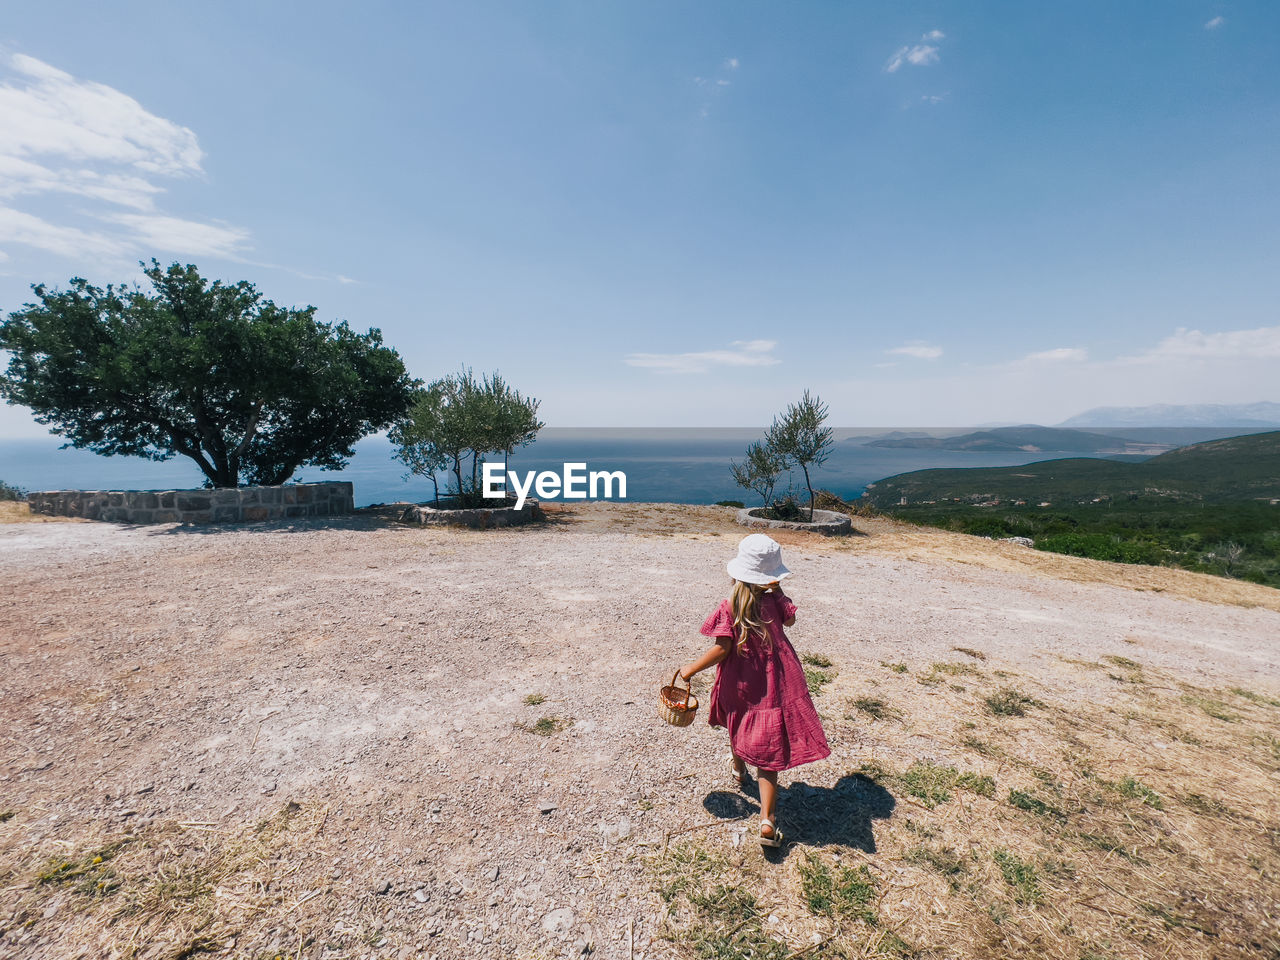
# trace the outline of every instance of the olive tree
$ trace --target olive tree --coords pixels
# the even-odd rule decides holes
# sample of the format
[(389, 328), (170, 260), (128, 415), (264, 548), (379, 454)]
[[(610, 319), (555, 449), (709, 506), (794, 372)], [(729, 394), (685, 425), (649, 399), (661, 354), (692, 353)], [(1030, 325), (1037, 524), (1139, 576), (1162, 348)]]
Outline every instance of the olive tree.
[(409, 405), (413, 384), (397, 351), (384, 346), (377, 328), (359, 335), (344, 322), (333, 325), (316, 320), (314, 307), (285, 308), (263, 298), (251, 283), (207, 282), (193, 265), (162, 267), (154, 260), (143, 269), (153, 292), (127, 286), (96, 287), (77, 277), (65, 291), (34, 285), (35, 299), (0, 323), (0, 348), (11, 353), (7, 369), (0, 377), (0, 397), (25, 407), (72, 446), (104, 455), (130, 455), (163, 462), (178, 454), (194, 460), (212, 487), (285, 483), (303, 465), (335, 470), (344, 467), (356, 441), (395, 422)]
[(758, 493), (763, 499), (764, 509), (768, 509), (772, 503), (774, 489), (779, 478), (786, 465), (782, 457), (767, 444), (758, 441), (750, 444), (746, 450), (743, 462), (731, 461), (731, 472), (736, 484), (744, 488)]
[(833, 430), (823, 425), (828, 415), (827, 405), (806, 390), (800, 402), (789, 405), (783, 414), (775, 418), (765, 437), (765, 444), (783, 459), (784, 465), (801, 467), (809, 494), (809, 522), (813, 520), (813, 491), (809, 468), (821, 465), (828, 458), (833, 441)]
[(479, 475), (486, 453), (502, 453), (505, 459), (512, 451), (533, 441), (544, 424), (536, 418), (539, 402), (512, 388), (496, 373), (477, 378), (468, 367), (458, 373), (438, 379), (419, 390), (405, 415), (393, 427), (389, 437), (399, 448), (396, 455), (412, 472), (431, 478), (438, 501), (439, 493), (435, 472), (447, 468), (453, 477), (455, 495), (461, 505), (480, 504)]

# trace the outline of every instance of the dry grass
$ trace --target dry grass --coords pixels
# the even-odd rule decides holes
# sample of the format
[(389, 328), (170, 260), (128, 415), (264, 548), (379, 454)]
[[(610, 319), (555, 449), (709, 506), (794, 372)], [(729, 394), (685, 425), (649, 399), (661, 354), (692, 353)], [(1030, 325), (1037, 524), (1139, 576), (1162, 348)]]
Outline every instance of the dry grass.
[[(302, 947), (315, 952), (314, 912), (340, 895), (335, 882), (307, 888), (296, 879), (329, 818), (327, 808), (289, 803), (258, 823), (228, 830), (209, 823), (167, 822), (112, 836), (83, 836), (72, 846), (67, 842), (55, 844), (53, 852), (32, 855), (25, 863), (6, 863), (0, 871), (0, 898), (12, 911), (12, 926), (19, 928), (36, 922), (52, 897), (68, 900), (77, 920), (59, 929), (59, 955), (176, 958), (232, 950), (238, 933), (264, 912), (271, 912), (290, 945), (277, 955), (300, 958)], [(352, 920), (352, 935), (371, 928), (377, 917)], [(356, 935), (350, 945), (360, 945)]]
[(1259, 607), (1280, 612), (1280, 590), (1247, 582), (1171, 568), (1114, 563), (1045, 552), (1017, 545), (931, 528), (924, 528), (884, 518), (858, 518), (854, 526), (869, 536), (856, 545), (859, 550), (927, 562), (958, 562), (1003, 571), (1085, 583), (1104, 583), (1141, 591), (1150, 591), (1209, 602), (1248, 607)]
[(0, 501), (0, 524), (63, 522), (88, 522), (77, 518), (48, 516), (40, 514), (32, 514), (28, 504), (23, 501), (7, 501)]
[[(758, 927), (754, 942), (733, 944), (715, 936), (735, 927), (671, 897), (668, 937), (680, 943), (695, 923), (708, 932), (694, 955), (712, 957), (760, 956), (986, 958), (1031, 956), (1072, 960), (1127, 957), (1216, 960), (1270, 957), (1280, 951), (1274, 893), (1280, 886), (1280, 797), (1273, 786), (1280, 769), (1280, 708), (1270, 690), (1203, 690), (1163, 671), (1113, 655), (1096, 662), (1059, 662), (1042, 675), (1020, 677), (1016, 698), (997, 679), (977, 678), (963, 694), (946, 686), (922, 687), (911, 674), (886, 673), (875, 676), (875, 695), (843, 719), (827, 721), (836, 737), (856, 729), (873, 754), (857, 774), (893, 795), (893, 815), (873, 824), (874, 852), (794, 834), (798, 845), (780, 858), (733, 846), (731, 828), (709, 832), (686, 862), (705, 875), (687, 882), (734, 890), (778, 922)], [(895, 729), (867, 724), (888, 702), (901, 711), (907, 734), (927, 728), (955, 763), (921, 762)], [(1118, 682), (1111, 697), (1080, 702), (1063, 696), (1114, 668), (1142, 673), (1146, 683)], [(1017, 703), (1023, 714), (991, 712), (986, 700)], [(783, 799), (784, 829), (789, 808), (804, 798)]]

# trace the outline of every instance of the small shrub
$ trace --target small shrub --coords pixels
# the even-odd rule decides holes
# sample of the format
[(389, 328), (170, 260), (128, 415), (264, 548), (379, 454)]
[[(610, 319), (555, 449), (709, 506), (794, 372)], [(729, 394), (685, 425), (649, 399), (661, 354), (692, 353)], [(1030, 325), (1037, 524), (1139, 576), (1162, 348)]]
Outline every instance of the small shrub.
[(0, 501), (22, 501), (26, 499), (26, 491), (22, 489), (0, 481)]
[(804, 670), (806, 684), (811, 695), (816, 696), (821, 693), (822, 688), (834, 680), (837, 674), (833, 671), (826, 671), (806, 666)]
[(1230, 711), (1225, 704), (1213, 699), (1191, 694), (1183, 696), (1183, 702), (1189, 705), (1198, 707), (1209, 716), (1227, 722), (1237, 722), (1241, 719), (1240, 715)]
[(1022, 810), (1039, 815), (1050, 815), (1061, 816), (1060, 811), (1031, 794), (1011, 788), (1008, 798), (1009, 805)]
[(820, 668), (831, 668), (833, 665), (832, 661), (824, 655), (807, 653), (801, 656), (802, 663)]
[(882, 662), (882, 665), (893, 672), (903, 674), (908, 672), (908, 666), (904, 663), (890, 663)]
[(1280, 707), (1280, 700), (1245, 689), (1234, 686), (1231, 690), (1233, 694), (1257, 704), (1275, 707)]
[(984, 797), (993, 797), (995, 792), (995, 781), (991, 776), (975, 774), (971, 772), (960, 774), (956, 785)]
[(1108, 655), (1101, 658), (1105, 661), (1117, 666), (1133, 670), (1140, 670), (1142, 665), (1127, 657), (1115, 655)]
[(519, 724), (515, 725), (526, 732), (540, 736), (549, 737), (565, 729), (572, 724), (572, 720), (567, 720), (554, 716), (547, 716), (539, 719), (532, 725)]
[(1163, 800), (1154, 790), (1131, 777), (1127, 777), (1119, 783), (1118, 789), (1121, 795), (1133, 799), (1140, 799), (1142, 803), (1159, 810), (1163, 810)]
[(834, 871), (818, 857), (807, 853), (799, 868), (802, 895), (809, 910), (814, 913), (834, 918), (857, 918), (874, 925), (877, 919), (874, 904), (876, 897), (875, 881), (865, 866), (838, 868)]
[(980, 651), (971, 648), (963, 647), (952, 647), (953, 650), (975, 659), (985, 661), (987, 658), (986, 654)]
[(802, 522), (808, 520), (808, 512), (793, 495), (785, 495), (774, 500), (771, 506), (754, 511), (757, 515), (766, 519), (793, 522)]
[(982, 676), (981, 672), (971, 665), (964, 663), (940, 662), (936, 662), (931, 665), (931, 672), (938, 674), (945, 674), (951, 676)]
[(935, 848), (923, 845), (912, 848), (905, 852), (904, 859), (908, 862), (928, 867), (947, 879), (953, 890), (959, 887), (958, 877), (967, 872), (966, 862), (949, 847)]
[(997, 849), (993, 854), (993, 858), (1007, 883), (1013, 888), (1015, 900), (1023, 904), (1037, 904), (1044, 899), (1039, 887), (1037, 873), (1034, 866), (1023, 861), (1014, 854), (1004, 849)]
[(721, 501), (717, 501), (715, 505), (725, 507), (741, 509), (745, 507), (745, 503), (743, 501), (731, 500), (723, 500)]
[(941, 766), (925, 761), (915, 763), (897, 779), (907, 794), (919, 798), (930, 810), (939, 803), (948, 802), (951, 798), (951, 790), (958, 788), (965, 789), (983, 796), (989, 797), (994, 795), (995, 783), (991, 777), (969, 773), (961, 774), (955, 767)]
[(989, 711), (995, 716), (1024, 716), (1028, 707), (1043, 707), (1042, 703), (1012, 688), (1004, 688), (996, 693), (986, 697), (984, 701)]
[(1216, 799), (1196, 793), (1191, 793), (1182, 797), (1182, 802), (1189, 808), (1203, 815), (1212, 816), (1230, 816), (1234, 815), (1231, 809)]
[(531, 706), (536, 706), (545, 702), (545, 695), (541, 693), (529, 693), (524, 699), (524, 704)]
[(851, 701), (850, 706), (854, 709), (871, 717), (876, 720), (893, 719), (900, 717), (900, 713), (887, 705), (883, 699), (863, 697)]

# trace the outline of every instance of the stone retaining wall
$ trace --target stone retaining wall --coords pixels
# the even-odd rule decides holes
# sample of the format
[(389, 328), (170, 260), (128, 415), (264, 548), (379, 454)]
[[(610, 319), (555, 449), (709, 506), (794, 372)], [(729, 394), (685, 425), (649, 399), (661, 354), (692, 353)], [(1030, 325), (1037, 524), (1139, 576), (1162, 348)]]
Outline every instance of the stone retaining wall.
[(401, 521), (426, 525), (464, 526), (481, 529), (521, 525), (545, 519), (545, 514), (535, 500), (526, 500), (525, 504), (518, 510), (513, 506), (490, 508), (452, 509), (437, 509), (427, 505), (410, 504), (400, 516)]
[(353, 486), (351, 482), (324, 482), (318, 483), (238, 488), (155, 491), (88, 491), (76, 490), (33, 492), (26, 496), (32, 513), (136, 524), (187, 522), (193, 523), (256, 522), (293, 518), (319, 517), (351, 513), (354, 509)]
[(737, 511), (736, 522), (742, 525), (756, 528), (773, 529), (803, 530), (830, 536), (850, 534), (852, 528), (850, 516), (836, 512), (817, 509), (813, 510), (813, 522), (771, 520), (754, 515), (759, 508), (748, 508)]

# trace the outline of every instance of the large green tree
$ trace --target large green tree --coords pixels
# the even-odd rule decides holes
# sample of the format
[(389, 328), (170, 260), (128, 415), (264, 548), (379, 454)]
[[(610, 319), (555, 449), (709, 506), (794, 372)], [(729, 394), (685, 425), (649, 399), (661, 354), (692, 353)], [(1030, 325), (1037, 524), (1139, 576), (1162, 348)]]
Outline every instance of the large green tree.
[(174, 264), (163, 270), (155, 260), (143, 268), (154, 292), (123, 286), (98, 288), (77, 277), (66, 291), (33, 286), (36, 299), (0, 322), (0, 348), (11, 352), (7, 370), (0, 378), (0, 397), (31, 408), (36, 418), (75, 446), (106, 455), (124, 454), (162, 461), (179, 454), (193, 459), (214, 487), (286, 483), (300, 466), (341, 469), (359, 438), (390, 425), (407, 410), (415, 386), (396, 351), (383, 345), (378, 329), (359, 335), (344, 322), (333, 325), (315, 320), (315, 307), (283, 308), (262, 297), (251, 283), (207, 282), (194, 266)]

